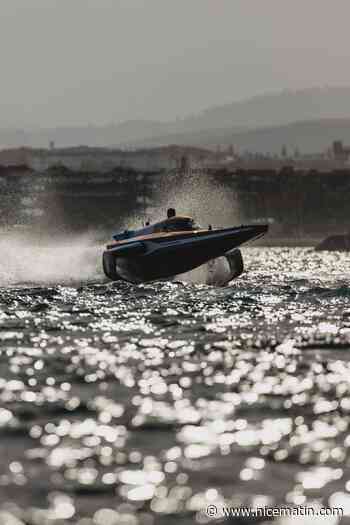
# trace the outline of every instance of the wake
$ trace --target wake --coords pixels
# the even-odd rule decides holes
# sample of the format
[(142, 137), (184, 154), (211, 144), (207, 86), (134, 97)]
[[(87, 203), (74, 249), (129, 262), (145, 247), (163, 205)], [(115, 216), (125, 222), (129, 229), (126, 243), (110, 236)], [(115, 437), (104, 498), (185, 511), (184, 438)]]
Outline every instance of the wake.
[(95, 280), (101, 280), (103, 276), (100, 258), (102, 251), (102, 246), (97, 244), (93, 235), (89, 234), (55, 239), (51, 238), (11, 233), (0, 234), (0, 286), (8, 286), (22, 284), (34, 284), (38, 285), (57, 284), (70, 284)]

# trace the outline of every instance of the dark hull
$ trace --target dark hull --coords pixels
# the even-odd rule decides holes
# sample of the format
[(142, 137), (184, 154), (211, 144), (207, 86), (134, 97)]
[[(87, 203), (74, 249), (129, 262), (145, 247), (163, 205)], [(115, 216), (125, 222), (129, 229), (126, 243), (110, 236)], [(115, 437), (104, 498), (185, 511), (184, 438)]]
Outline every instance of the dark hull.
[[(107, 250), (104, 254), (104, 267), (106, 275), (114, 280), (118, 278), (135, 283), (145, 282), (170, 278), (176, 275), (188, 272), (206, 263), (211, 260), (224, 255), (245, 242), (263, 235), (267, 230), (267, 226), (245, 226), (247, 227), (233, 228), (194, 233), (190, 236), (175, 236), (171, 238), (157, 237), (143, 241), (135, 241)], [(106, 273), (106, 266), (111, 270)]]

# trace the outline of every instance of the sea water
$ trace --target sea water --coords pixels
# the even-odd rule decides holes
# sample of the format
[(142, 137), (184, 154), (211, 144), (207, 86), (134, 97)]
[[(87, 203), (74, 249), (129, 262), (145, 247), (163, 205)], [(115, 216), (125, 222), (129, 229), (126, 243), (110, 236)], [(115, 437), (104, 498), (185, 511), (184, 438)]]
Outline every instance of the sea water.
[[(314, 252), (311, 248), (248, 248), (243, 250), (246, 271), (239, 279), (222, 288), (182, 281), (135, 285), (106, 282), (93, 262), (71, 281), (64, 272), (61, 265), (34, 274), (17, 273), (17, 279), (0, 264), (0, 322), (0, 517), (6, 525), (61, 523), (79, 523), (83, 525), (208, 523), (217, 518), (205, 512), (209, 505), (233, 507), (319, 505), (339, 507), (350, 514), (350, 254)], [(340, 521), (333, 516), (321, 521), (330, 525)], [(284, 517), (278, 523), (290, 523)]]

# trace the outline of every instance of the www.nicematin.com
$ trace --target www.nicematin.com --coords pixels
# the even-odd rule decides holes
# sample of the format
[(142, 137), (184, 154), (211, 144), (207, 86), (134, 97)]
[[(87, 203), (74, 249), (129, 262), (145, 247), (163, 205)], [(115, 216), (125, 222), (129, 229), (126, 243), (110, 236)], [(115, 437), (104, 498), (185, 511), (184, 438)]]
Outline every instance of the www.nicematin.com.
[(316, 507), (318, 508), (304, 506), (292, 507), (258, 507), (254, 508), (246, 507), (229, 507), (213, 505), (208, 505), (203, 512), (208, 518), (231, 517), (277, 518), (280, 517), (300, 517), (304, 516), (313, 517), (326, 517), (333, 516), (342, 517), (345, 511), (340, 507), (334, 507), (330, 508), (324, 507)]

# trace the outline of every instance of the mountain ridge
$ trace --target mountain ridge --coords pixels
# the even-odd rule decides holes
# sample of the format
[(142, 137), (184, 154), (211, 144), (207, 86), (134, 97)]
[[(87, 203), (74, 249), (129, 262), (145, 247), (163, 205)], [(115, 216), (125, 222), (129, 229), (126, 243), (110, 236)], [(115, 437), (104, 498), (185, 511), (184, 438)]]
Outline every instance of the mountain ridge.
[(0, 129), (0, 147), (47, 147), (51, 141), (58, 147), (69, 147), (82, 145), (99, 147), (138, 146), (150, 144), (155, 145), (174, 143), (174, 137), (181, 142), (181, 138), (186, 141), (191, 134), (196, 145), (208, 145), (208, 138), (202, 143), (197, 141), (204, 137), (212, 137), (209, 142), (213, 145), (221, 135), (225, 144), (229, 134), (242, 136), (250, 132), (261, 133), (262, 128), (274, 128), (302, 122), (319, 121), (323, 130), (325, 120), (335, 121), (350, 117), (350, 86), (337, 86), (339, 87), (309, 88), (301, 90), (288, 90), (263, 94), (244, 100), (208, 108), (199, 113), (184, 118), (166, 122), (154, 120), (134, 120), (102, 126), (93, 125), (33, 130)]

